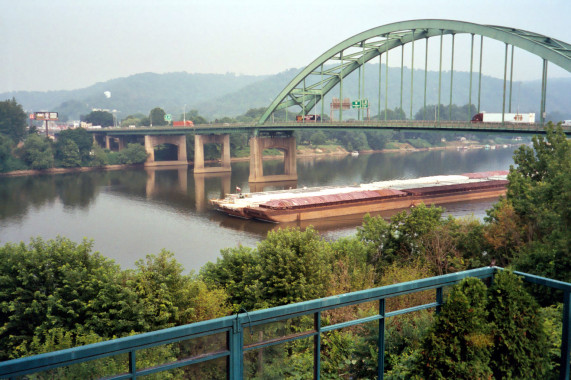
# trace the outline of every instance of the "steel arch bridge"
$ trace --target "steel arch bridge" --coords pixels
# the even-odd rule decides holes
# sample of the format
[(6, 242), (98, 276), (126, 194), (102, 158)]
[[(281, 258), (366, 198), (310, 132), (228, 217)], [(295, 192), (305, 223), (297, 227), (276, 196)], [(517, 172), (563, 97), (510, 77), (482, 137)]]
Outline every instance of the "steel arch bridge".
[[(571, 44), (532, 32), (508, 27), (486, 25), (450, 20), (427, 19), (405, 21), (385, 25), (368, 30), (351, 37), (329, 49), (300, 72), (279, 94), (259, 119), (258, 125), (264, 124), (274, 112), (294, 106), (300, 106), (299, 115), (306, 115), (321, 101), (321, 112), (323, 116), (324, 98), (335, 87), (339, 87), (339, 100), (343, 102), (343, 79), (354, 71), (359, 69), (359, 98), (365, 82), (364, 64), (379, 56), (379, 72), (384, 55), (386, 65), (384, 69), (388, 70), (388, 51), (412, 42), (411, 72), (414, 72), (414, 42), (425, 38), (428, 45), (428, 38), (440, 36), (440, 59), (438, 104), (441, 105), (442, 49), (443, 35), (452, 35), (451, 87), (452, 94), (454, 51), (454, 35), (463, 33), (471, 35), (470, 82), (469, 104), (472, 104), (472, 82), (474, 58), (474, 36), (480, 36), (480, 49), (478, 92), (478, 113), (480, 108), (480, 98), (482, 66), (483, 36), (505, 43), (504, 77), (502, 113), (505, 113), (507, 72), (508, 68), (508, 46), (512, 45), (509, 96), (509, 104), (511, 109), (511, 89), (513, 66), (513, 48), (517, 47), (527, 51), (543, 59), (542, 83), (541, 88), (540, 121), (543, 125), (546, 99), (547, 65), (550, 61), (571, 73)], [(428, 50), (427, 45), (425, 62), (424, 97), (424, 106), (426, 110), (426, 81)], [(387, 80), (385, 80), (385, 121), (387, 113)], [(339, 120), (342, 121), (343, 104), (339, 106)], [(410, 113), (412, 118), (412, 92), (413, 82), (411, 73), (411, 109)], [(402, 96), (402, 58), (401, 60), (401, 100)], [(381, 85), (379, 79), (379, 99), (381, 92)], [(440, 118), (440, 107), (438, 107), (438, 121)], [(380, 99), (379, 101), (379, 117), (381, 113)]]

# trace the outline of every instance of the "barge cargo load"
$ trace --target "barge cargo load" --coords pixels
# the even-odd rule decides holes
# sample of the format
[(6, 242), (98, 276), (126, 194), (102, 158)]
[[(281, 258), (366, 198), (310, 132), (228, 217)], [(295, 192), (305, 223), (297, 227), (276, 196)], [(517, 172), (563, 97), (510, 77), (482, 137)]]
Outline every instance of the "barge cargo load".
[(437, 176), (400, 180), (384, 181), (356, 186), (322, 187), (242, 194), (232, 194), (223, 199), (213, 199), (209, 202), (220, 211), (232, 216), (248, 219), (255, 219), (271, 222), (291, 222), (320, 219), (351, 215), (363, 215), (382, 211), (408, 208), (422, 203), (429, 204), (441, 204), (469, 200), (492, 198), (505, 194), (507, 183), (507, 171), (493, 171), (495, 172), (469, 173), (461, 175)]

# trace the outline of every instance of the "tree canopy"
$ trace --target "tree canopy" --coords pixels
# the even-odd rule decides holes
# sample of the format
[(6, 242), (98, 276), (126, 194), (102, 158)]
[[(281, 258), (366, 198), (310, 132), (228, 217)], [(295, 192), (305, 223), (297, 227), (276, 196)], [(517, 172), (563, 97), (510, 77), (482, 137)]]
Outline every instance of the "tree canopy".
[(166, 125), (169, 123), (164, 118), (166, 114), (164, 110), (163, 109), (159, 107), (154, 107), (150, 112), (149, 117), (151, 125), (156, 126), (161, 126)]
[(114, 126), (114, 119), (113, 115), (109, 112), (105, 111), (93, 111), (86, 115), (81, 116), (81, 120), (96, 126), (109, 127)]
[(9, 137), (16, 142), (21, 141), (25, 135), (26, 129), (27, 114), (24, 111), (21, 105), (16, 102), (15, 97), (10, 100), (0, 101), (0, 134), (3, 134)]

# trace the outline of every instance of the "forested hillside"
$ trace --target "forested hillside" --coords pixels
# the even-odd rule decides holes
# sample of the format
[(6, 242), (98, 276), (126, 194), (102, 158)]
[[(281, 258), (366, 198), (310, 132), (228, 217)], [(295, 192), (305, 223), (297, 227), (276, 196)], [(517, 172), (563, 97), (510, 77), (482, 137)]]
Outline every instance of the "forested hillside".
[[(249, 109), (268, 106), (284, 87), (293, 79), (300, 69), (291, 69), (269, 76), (252, 76), (231, 74), (192, 74), (183, 72), (162, 74), (144, 73), (95, 84), (87, 88), (68, 91), (34, 92), (14, 92), (0, 94), (0, 99), (9, 99), (13, 97), (28, 111), (50, 110), (59, 112), (63, 119), (75, 120), (95, 109), (117, 110), (117, 117), (121, 119), (136, 113), (148, 114), (152, 108), (159, 107), (174, 115), (181, 115), (184, 110), (197, 110), (199, 114), (210, 120), (227, 116), (232, 117), (243, 114)], [(547, 111), (549, 120), (557, 121), (571, 118), (571, 78), (556, 78), (548, 81)], [(539, 112), (541, 81), (526, 81), (512, 83), (512, 112)], [(501, 112), (502, 102), (503, 79), (483, 76), (481, 90), (481, 110), (488, 112)], [(370, 100), (371, 116), (376, 115), (379, 109), (378, 64), (368, 64), (365, 70), (366, 74), (365, 96)], [(389, 70), (388, 91), (388, 108), (401, 107), (401, 69), (392, 66)], [(453, 104), (468, 104), (470, 80), (468, 72), (455, 72), (453, 79)], [(414, 70), (413, 116), (424, 105), (424, 70)], [(427, 77), (427, 104), (438, 104), (438, 71), (430, 71)], [(403, 74), (403, 86), (402, 107), (406, 116), (410, 116), (410, 100), (411, 76), (409, 68), (405, 68)], [(345, 78), (343, 97), (358, 98), (357, 74)], [(442, 73), (441, 94), (441, 104), (449, 105), (450, 71)], [(472, 103), (477, 105), (478, 74), (474, 72), (472, 87)], [(333, 96), (339, 97), (338, 90), (334, 89), (326, 96), (324, 113), (329, 114), (329, 104)], [(385, 106), (384, 81), (385, 69), (383, 64), (382, 71), (381, 111)], [(358, 117), (355, 111), (347, 111), (344, 118)], [(111, 96), (107, 97), (104, 92), (109, 92)]]

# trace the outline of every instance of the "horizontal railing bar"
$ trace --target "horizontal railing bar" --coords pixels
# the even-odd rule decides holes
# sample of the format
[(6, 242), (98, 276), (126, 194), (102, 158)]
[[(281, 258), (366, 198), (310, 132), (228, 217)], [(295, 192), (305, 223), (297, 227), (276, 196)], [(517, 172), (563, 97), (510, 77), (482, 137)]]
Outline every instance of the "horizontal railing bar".
[(322, 332), (326, 332), (344, 328), (349, 327), (360, 324), (376, 321), (384, 318), (383, 317), (383, 316), (377, 314), (377, 315), (362, 318), (354, 320), (344, 322), (322, 327), (320, 331)]
[(440, 305), (438, 302), (433, 302), (435, 303), (432, 303), (420, 305), (413, 307), (408, 308), (394, 311), (385, 313), (385, 317), (387, 318), (392, 317), (403, 314), (419, 311), (436, 307)]
[(561, 290), (568, 292), (571, 292), (571, 284), (564, 282), (556, 280), (549, 279), (542, 277), (534, 275), (516, 271), (514, 271), (514, 274), (524, 277), (525, 281)]
[(259, 343), (255, 345), (244, 346), (243, 349), (244, 352), (251, 351), (281, 344), (289, 342), (306, 338), (312, 337), (318, 334), (314, 329), (313, 331), (296, 334), (289, 335), (286, 337), (282, 337), (274, 339)]
[(374, 288), (315, 300), (306, 301), (294, 304), (280, 306), (270, 309), (266, 309), (249, 312), (249, 316), (247, 319), (245, 313), (239, 315), (243, 316), (242, 323), (245, 329), (249, 325), (255, 325), (274, 322), (299, 316), (314, 313), (318, 311), (330, 310), (355, 304), (376, 301), (383, 298), (391, 298), (411, 293), (429, 290), (441, 287), (450, 286), (467, 277), (474, 277), (482, 279), (491, 278), (494, 268), (488, 267), (463, 272), (459, 275), (454, 273), (441, 276), (440, 281), (432, 281), (436, 277), (407, 282), (378, 288)]
[[(230, 331), (230, 328), (215, 329), (208, 331), (199, 331), (195, 333), (188, 332), (186, 331), (192, 329), (193, 324), (190, 324), (152, 332), (135, 335), (68, 349), (12, 360), (4, 363), (0, 363), (0, 376), (18, 376), (70, 365), (86, 361), (95, 360), (143, 349), (174, 343), (181, 341)], [(217, 325), (220, 319), (224, 320), (230, 317), (224, 317), (216, 320), (209, 320)], [(172, 336), (177, 332), (181, 331), (184, 335)], [(158, 335), (161, 340), (152, 338)], [(196, 323), (204, 325), (206, 321)], [(198, 326), (198, 331), (199, 329), (204, 326)]]
[(215, 360), (224, 357), (229, 357), (230, 351), (226, 350), (224, 351), (220, 351), (216, 354), (205, 357), (198, 359), (194, 359), (190, 358), (177, 361), (166, 364), (140, 370), (136, 371), (135, 375), (138, 377), (140, 376), (144, 376), (164, 371), (192, 365), (211, 360)]

